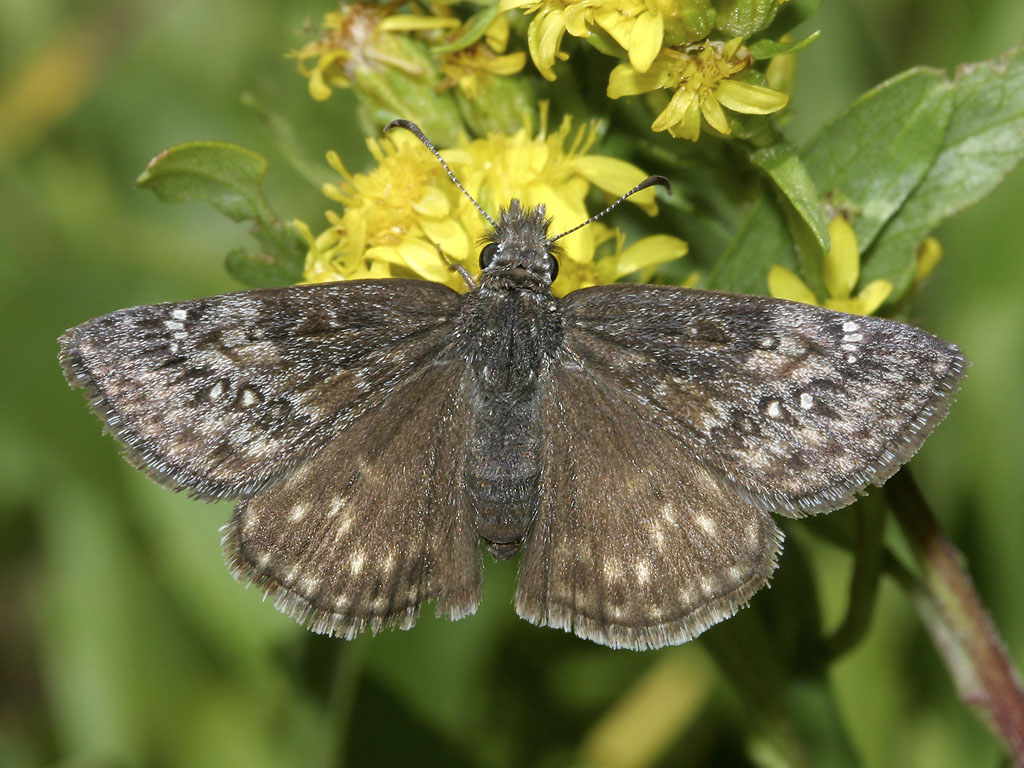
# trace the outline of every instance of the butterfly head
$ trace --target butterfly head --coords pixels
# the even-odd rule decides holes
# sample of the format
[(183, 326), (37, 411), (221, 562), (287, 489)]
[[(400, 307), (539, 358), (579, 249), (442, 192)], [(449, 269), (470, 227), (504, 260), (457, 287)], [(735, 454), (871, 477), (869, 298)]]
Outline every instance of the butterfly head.
[(513, 199), (507, 209), (503, 210), (494, 228), (484, 238), (485, 243), (480, 254), (480, 268), (486, 274), (496, 274), (525, 273), (530, 277), (536, 278), (541, 284), (549, 286), (558, 275), (558, 251), (548, 236), (551, 219), (546, 217), (545, 205), (540, 205), (534, 208), (525, 208), (518, 199)]

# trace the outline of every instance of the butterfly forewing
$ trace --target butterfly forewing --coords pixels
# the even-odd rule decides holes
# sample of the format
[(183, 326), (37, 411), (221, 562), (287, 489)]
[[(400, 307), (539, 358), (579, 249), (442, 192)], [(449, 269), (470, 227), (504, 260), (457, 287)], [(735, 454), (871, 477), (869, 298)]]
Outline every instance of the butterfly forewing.
[(370, 412), (326, 445), (313, 459), (299, 466), (287, 480), (241, 503), (225, 529), (224, 547), (235, 576), (265, 588), (280, 609), (318, 631), (350, 638), (361, 631), (389, 626), (409, 627), (416, 620), (422, 602), (437, 599), (437, 614), (457, 619), (475, 610), (480, 598), (481, 558), (478, 535), (472, 527), (462, 492), (466, 415), (462, 386), (464, 361), (455, 360), (423, 365), (389, 401), (387, 407)]
[(128, 456), (160, 482), (210, 499), (250, 494), (282, 476), (365, 413), (380, 407), (424, 361), (434, 359), (451, 340), (451, 320), (458, 294), (441, 285), (421, 281), (386, 280), (312, 285), (236, 293), (193, 301), (130, 308), (99, 317), (71, 330), (62, 339), (62, 359), (69, 382), (87, 390), (94, 408), (125, 446)]
[(670, 432), (691, 457), (706, 464), (723, 482), (735, 484), (764, 509), (795, 515), (834, 509), (849, 503), (868, 483), (881, 483), (910, 458), (945, 413), (967, 364), (956, 346), (911, 326), (883, 319), (850, 315), (807, 305), (761, 297), (726, 294), (662, 286), (618, 284), (584, 289), (571, 294), (564, 300), (566, 344), (595, 379), (634, 397), (645, 406), (648, 421)]
[(546, 454), (541, 505), (523, 549), (516, 602), (519, 615), (534, 623), (561, 628), (608, 646), (641, 649), (681, 643), (733, 613), (770, 579), (783, 538), (768, 513), (716, 476), (670, 432), (648, 418), (646, 406), (637, 396), (590, 375), (579, 360), (568, 357), (551, 371), (544, 384)]

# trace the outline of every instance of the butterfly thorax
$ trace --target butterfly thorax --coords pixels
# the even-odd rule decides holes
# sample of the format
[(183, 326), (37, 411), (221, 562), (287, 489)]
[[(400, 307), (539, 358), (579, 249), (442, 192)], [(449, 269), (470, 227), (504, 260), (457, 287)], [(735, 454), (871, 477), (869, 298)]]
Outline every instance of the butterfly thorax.
[(463, 486), (478, 532), (496, 557), (507, 557), (514, 553), (528, 532), (538, 506), (542, 456), (542, 431), (539, 383), (562, 341), (560, 302), (550, 293), (550, 281), (539, 258), (514, 252), (527, 244), (522, 237), (514, 247), (504, 241), (502, 252), (485, 268), (478, 287), (463, 297), (459, 322), (468, 368), (465, 393), (469, 407), (468, 439)]

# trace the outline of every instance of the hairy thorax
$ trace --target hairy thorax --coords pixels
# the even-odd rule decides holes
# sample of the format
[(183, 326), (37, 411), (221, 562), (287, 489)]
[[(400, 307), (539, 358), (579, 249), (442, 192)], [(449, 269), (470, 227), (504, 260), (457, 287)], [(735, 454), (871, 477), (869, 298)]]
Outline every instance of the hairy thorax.
[(537, 510), (540, 477), (543, 458), (541, 452), (542, 432), (539, 383), (561, 338), (559, 303), (545, 286), (531, 284), (528, 275), (518, 274), (488, 277), (477, 292), (465, 295), (460, 316), (460, 336), (468, 352), (469, 370), (466, 393), (470, 413), (463, 487), (478, 531), (495, 557), (508, 557), (515, 552), (528, 531)]

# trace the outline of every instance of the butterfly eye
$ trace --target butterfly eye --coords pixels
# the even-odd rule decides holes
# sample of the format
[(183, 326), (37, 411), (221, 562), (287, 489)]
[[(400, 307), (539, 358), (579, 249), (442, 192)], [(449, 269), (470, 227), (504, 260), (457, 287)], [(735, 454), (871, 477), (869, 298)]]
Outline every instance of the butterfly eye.
[(480, 251), (480, 265), (481, 269), (486, 269), (491, 263), (498, 252), (499, 248), (497, 243), (489, 243)]
[(559, 264), (557, 259), (552, 255), (548, 253), (548, 258), (550, 259), (551, 267), (550, 271), (551, 273), (551, 283), (553, 283), (558, 276), (559, 268)]

